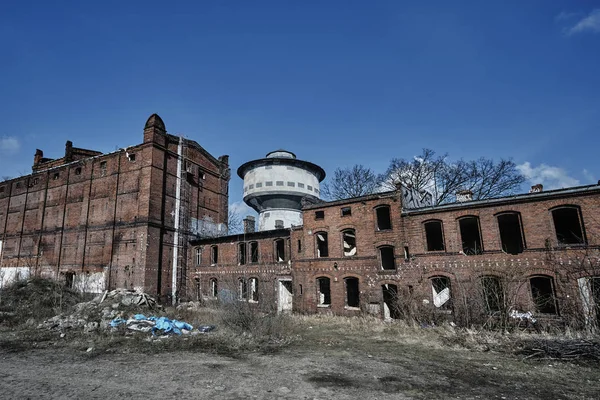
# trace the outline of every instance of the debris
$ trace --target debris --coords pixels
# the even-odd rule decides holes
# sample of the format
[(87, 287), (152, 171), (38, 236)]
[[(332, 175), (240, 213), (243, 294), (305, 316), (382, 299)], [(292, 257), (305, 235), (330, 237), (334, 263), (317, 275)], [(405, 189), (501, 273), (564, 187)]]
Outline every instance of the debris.
[(198, 331), (202, 333), (208, 333), (216, 329), (216, 326), (212, 325), (203, 325), (198, 327)]
[(564, 340), (537, 339), (525, 340), (518, 343), (520, 348), (515, 354), (525, 355), (525, 359), (548, 359), (571, 360), (579, 360), (600, 361), (600, 342), (596, 341), (580, 339)]

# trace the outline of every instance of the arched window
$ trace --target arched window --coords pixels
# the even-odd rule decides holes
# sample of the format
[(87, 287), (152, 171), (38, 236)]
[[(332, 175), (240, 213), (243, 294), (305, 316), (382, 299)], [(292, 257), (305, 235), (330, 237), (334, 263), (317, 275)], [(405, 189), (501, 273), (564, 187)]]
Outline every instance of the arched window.
[(259, 296), (258, 279), (254, 277), (248, 280), (249, 297), (249, 301), (254, 302), (258, 302), (259, 300)]
[(348, 277), (344, 279), (345, 283), (346, 295), (346, 307), (358, 308), (360, 305), (359, 279), (354, 277)]
[(559, 244), (586, 244), (586, 240), (584, 226), (580, 208), (577, 206), (561, 206), (551, 210), (557, 239)]
[(330, 306), (331, 304), (330, 278), (324, 277), (318, 277), (317, 280), (317, 302), (318, 306)]
[(356, 243), (356, 235), (354, 229), (347, 229), (342, 231), (342, 235), (343, 253), (344, 256), (352, 256), (356, 255), (357, 250)]
[(483, 297), (482, 295), (485, 305), (486, 311), (490, 313), (501, 311), (504, 309), (504, 295), (503, 286), (500, 278), (496, 276), (491, 275), (487, 276), (481, 276), (481, 286)]
[(216, 278), (211, 278), (209, 283), (210, 291), (210, 296), (214, 298), (218, 297), (218, 283)]
[(462, 245), (462, 250), (465, 255), (473, 255), (482, 254), (483, 250), (480, 227), (479, 222), (479, 218), (475, 216), (467, 216), (459, 219), (459, 223)]
[(211, 263), (212, 265), (216, 265), (218, 262), (218, 258), (219, 254), (218, 249), (218, 245), (217, 247), (216, 245), (211, 247)]
[(258, 263), (259, 259), (258, 242), (257, 242), (253, 241), (255, 242), (250, 242), (250, 262), (253, 263)]
[(525, 247), (520, 213), (511, 211), (499, 214), (497, 217), (502, 249), (503, 251), (510, 254), (517, 254), (522, 253)]
[(452, 306), (451, 293), (451, 289), (450, 278), (443, 276), (435, 276), (430, 278), (432, 287), (432, 291), (433, 303), (436, 308), (446, 310), (451, 310)]
[(377, 228), (378, 231), (387, 230), (392, 229), (390, 209), (390, 206), (386, 205), (382, 205), (375, 208)]
[(274, 241), (275, 261), (276, 262), (281, 262), (285, 261), (285, 243), (284, 239), (277, 239)]
[(557, 309), (553, 277), (542, 275), (540, 276), (534, 276), (530, 278), (530, 283), (532, 298), (538, 313), (553, 314), (558, 314)]
[(246, 257), (247, 253), (246, 248), (246, 243), (239, 243), (238, 246), (238, 261), (240, 265), (245, 265), (247, 261)]
[(329, 257), (328, 250), (328, 237), (327, 232), (318, 232), (316, 234), (315, 232), (316, 242), (317, 257), (320, 258), (325, 257)]
[(444, 251), (445, 249), (442, 221), (438, 220), (432, 220), (424, 222), (424, 226), (426, 239), (426, 247), (427, 251)]
[(379, 247), (380, 259), (381, 266), (383, 270), (392, 270), (396, 269), (395, 260), (394, 247), (386, 245)]
[(248, 288), (246, 279), (242, 278), (238, 278), (238, 300), (244, 301), (248, 300)]

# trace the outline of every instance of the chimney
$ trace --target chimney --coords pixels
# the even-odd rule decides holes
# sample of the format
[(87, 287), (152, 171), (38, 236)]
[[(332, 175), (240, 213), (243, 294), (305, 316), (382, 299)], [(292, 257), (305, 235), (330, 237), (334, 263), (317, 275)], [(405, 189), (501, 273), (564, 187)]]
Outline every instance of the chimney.
[(66, 163), (73, 161), (73, 153), (72, 148), (73, 150), (73, 145), (72, 141), (67, 141), (65, 145), (65, 162), (68, 162)]
[(254, 233), (255, 231), (255, 218), (252, 216), (245, 216), (247, 217), (243, 219), (243, 225), (244, 233)]
[(529, 193), (539, 193), (543, 191), (543, 185), (541, 184), (532, 185)]
[(456, 200), (459, 202), (473, 201), (473, 192), (470, 190), (462, 190), (457, 192), (456, 193)]
[(34, 162), (33, 164), (34, 166), (39, 164), (42, 161), (43, 157), (43, 151), (39, 149), (36, 149), (36, 152), (34, 156)]

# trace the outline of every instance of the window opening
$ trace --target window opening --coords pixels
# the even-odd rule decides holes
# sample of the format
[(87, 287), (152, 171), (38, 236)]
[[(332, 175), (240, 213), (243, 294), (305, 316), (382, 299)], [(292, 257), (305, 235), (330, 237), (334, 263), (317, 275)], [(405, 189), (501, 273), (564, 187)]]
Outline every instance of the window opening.
[(279, 239), (275, 240), (275, 256), (276, 262), (281, 262), (285, 261), (285, 243), (283, 239)]
[(136, 158), (136, 155), (131, 153), (126, 153), (127, 155), (128, 160), (131, 162), (135, 162)]
[(250, 245), (250, 252), (251, 256), (250, 261), (252, 263), (258, 263), (259, 254), (258, 251), (258, 242), (251, 242)]
[(450, 278), (442, 276), (432, 277), (431, 279), (433, 302), (435, 307), (441, 309), (447, 310), (451, 309), (451, 293)]
[(199, 247), (197, 248), (196, 249), (196, 266), (199, 266), (201, 263), (201, 248)]
[(253, 302), (258, 302), (259, 298), (258, 285), (258, 279), (256, 278), (250, 278), (248, 282), (249, 284), (249, 300)]
[(305, 187), (304, 183), (302, 183), (298, 182), (297, 184), (298, 188), (303, 188)]
[(502, 284), (500, 278), (493, 276), (485, 276), (481, 278), (482, 288), (486, 311), (489, 313), (499, 312), (503, 310), (504, 304), (504, 294)]
[(276, 181), (276, 186), (284, 186), (284, 181)]
[(462, 249), (465, 255), (473, 255), (482, 254), (483, 250), (482, 246), (480, 230), (479, 225), (479, 219), (476, 217), (467, 217), (459, 219), (459, 223), (462, 242)]
[(217, 279), (213, 278), (210, 281), (210, 291), (211, 297), (212, 297), (216, 298), (218, 295), (218, 284)]
[(356, 243), (356, 237), (354, 229), (349, 229), (342, 232), (343, 252), (344, 256), (352, 256), (356, 255), (357, 250)]
[(314, 188), (310, 185), (307, 185), (307, 189), (308, 191), (312, 191), (313, 189)]
[(288, 181), (287, 184), (288, 187), (295, 187), (295, 182)]
[(548, 276), (539, 276), (530, 278), (530, 283), (532, 296), (537, 312), (548, 314), (557, 314), (556, 300), (555, 300), (553, 279)]
[(383, 302), (384, 308), (384, 319), (399, 319), (401, 315), (400, 312), (398, 290), (397, 285), (391, 284), (383, 284), (382, 287)]
[(246, 243), (239, 243), (238, 246), (238, 256), (239, 264), (241, 265), (245, 265), (247, 261), (246, 258)]
[(315, 219), (317, 220), (324, 219), (324, 211), (316, 211), (315, 214)]
[(243, 278), (239, 278), (238, 282), (239, 284), (238, 296), (238, 300), (248, 300), (248, 290), (247, 281)]
[(301, 239), (298, 239), (297, 242), (297, 249), (298, 253), (302, 252), (302, 243)]
[(75, 175), (81, 175), (82, 169), (81, 167), (77, 167), (75, 170)]
[(377, 228), (379, 230), (389, 230), (392, 228), (391, 224), (390, 211), (390, 207), (388, 206), (383, 206), (376, 208)]
[(502, 248), (503, 251), (510, 254), (518, 254), (523, 252), (524, 248), (521, 223), (519, 213), (506, 213), (497, 216)]
[(395, 263), (394, 248), (391, 246), (384, 246), (379, 248), (380, 253), (381, 263), (382, 269), (387, 270), (392, 270), (396, 269)]
[(345, 207), (341, 208), (341, 216), (350, 216), (351, 214), (351, 207)]
[(284, 221), (279, 219), (276, 219), (275, 222), (275, 229), (283, 229), (284, 227)]
[(318, 232), (317, 234), (316, 232), (317, 250), (317, 257), (321, 258), (322, 257), (328, 257), (328, 237), (326, 232)]
[(317, 297), (319, 306), (327, 306), (331, 305), (330, 281), (330, 279), (325, 277), (317, 278)]
[(59, 173), (54, 173), (53, 178), (53, 180), (55, 180), (59, 179)]
[(266, 183), (265, 181), (265, 186), (273, 186), (273, 182), (271, 181), (267, 181)]
[(345, 278), (346, 294), (346, 305), (349, 307), (353, 307), (358, 308), (360, 304), (359, 280), (358, 278), (353, 277)]
[(71, 272), (66, 272), (65, 275), (65, 286), (72, 289), (74, 286), (74, 281), (75, 273)]
[(582, 227), (582, 219), (578, 208), (574, 207), (564, 207), (553, 210), (552, 213), (557, 239), (559, 244), (582, 244), (586, 243)]
[(212, 246), (211, 251), (211, 264), (215, 265), (216, 264), (218, 263), (218, 246)]
[(107, 171), (107, 163), (106, 161), (102, 161), (101, 163), (100, 161), (100, 166), (101, 176), (105, 176)]
[(427, 251), (444, 251), (445, 249), (444, 243), (442, 221), (429, 221), (424, 224), (427, 244)]

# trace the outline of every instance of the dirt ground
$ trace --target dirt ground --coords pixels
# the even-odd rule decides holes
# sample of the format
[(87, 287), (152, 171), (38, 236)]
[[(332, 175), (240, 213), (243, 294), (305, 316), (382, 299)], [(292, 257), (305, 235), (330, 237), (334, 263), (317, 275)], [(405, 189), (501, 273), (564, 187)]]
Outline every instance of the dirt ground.
[(189, 338), (173, 337), (157, 341), (148, 341), (144, 334), (114, 340), (104, 337), (68, 334), (62, 338), (58, 332), (29, 332), (0, 331), (0, 399), (48, 399), (62, 398), (85, 399), (115, 398), (148, 399), (161, 398), (262, 399), (600, 399), (600, 365), (593, 363), (577, 364), (552, 360), (534, 360), (485, 348), (471, 349), (452, 344), (453, 336), (440, 341), (440, 333), (431, 334), (427, 330), (406, 332), (389, 328), (314, 320), (301, 320), (294, 334), (294, 340), (284, 346), (252, 348), (219, 349), (209, 336), (218, 337), (219, 332)]

